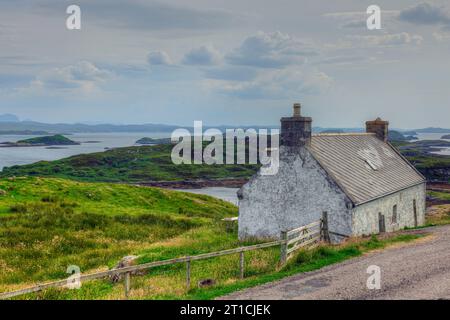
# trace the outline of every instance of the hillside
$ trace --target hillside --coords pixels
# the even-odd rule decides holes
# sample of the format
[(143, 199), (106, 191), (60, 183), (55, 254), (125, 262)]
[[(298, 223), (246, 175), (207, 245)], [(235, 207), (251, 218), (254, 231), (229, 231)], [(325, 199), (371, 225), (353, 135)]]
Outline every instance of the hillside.
[(237, 215), (237, 208), (231, 204), (208, 196), (151, 188), (115, 184), (83, 183), (60, 179), (22, 178), (0, 180), (0, 264), (2, 271), (0, 275), (0, 292), (12, 288), (16, 285), (66, 277), (66, 268), (70, 265), (78, 265), (83, 272), (92, 269), (111, 267), (124, 256), (131, 254), (137, 254), (151, 247), (187, 233), (196, 235), (207, 247), (215, 237), (208, 236), (209, 232), (216, 233), (216, 241), (220, 239), (218, 246), (235, 245), (235, 236), (219, 232), (222, 227), (216, 225), (223, 217)]
[[(0, 173), (0, 177), (27, 176), (57, 177), (74, 179), (80, 181), (123, 182), (132, 183), (155, 181), (177, 181), (202, 179), (206, 180), (227, 179), (246, 179), (252, 176), (258, 169), (258, 165), (173, 165), (170, 155), (173, 145), (166, 144), (162, 145), (120, 148), (97, 153), (79, 155), (51, 162), (42, 161), (29, 165), (6, 167)], [(404, 141), (394, 141), (393, 143), (405, 157), (409, 159), (429, 181), (439, 181), (443, 182), (450, 181), (450, 156), (431, 154), (434, 146), (449, 147), (450, 141), (417, 141), (412, 143)]]
[[(239, 242), (236, 229), (225, 222), (221, 218), (237, 215), (237, 208), (230, 204), (207, 196), (159, 189), (116, 184), (84, 183), (60, 179), (24, 178), (12, 178), (0, 180), (0, 292), (5, 292), (56, 279), (66, 279), (68, 266), (78, 266), (83, 274), (112, 269), (123, 256), (138, 255), (137, 264), (234, 248), (259, 243), (255, 241)], [(229, 255), (193, 262), (191, 268), (191, 280), (193, 284), (205, 279), (214, 279), (217, 283), (210, 288), (186, 290), (186, 271), (183, 263), (154, 268), (132, 277), (131, 299), (208, 299), (244, 288), (276, 280), (291, 274), (309, 271), (362, 254), (367, 251), (382, 248), (391, 243), (415, 240), (418, 236), (395, 236), (381, 240), (375, 237), (339, 247), (320, 246), (306, 255), (302, 250), (283, 268), (279, 267), (280, 250), (278, 246), (245, 253), (245, 279), (241, 281), (239, 273), (239, 254)], [(20, 296), (21, 299), (123, 299), (123, 281), (115, 284), (107, 278), (85, 282), (79, 290), (49, 289), (39, 293)]]
[(393, 144), (430, 182), (441, 182), (450, 183), (450, 156), (440, 155), (429, 153), (437, 150), (435, 146), (446, 147), (450, 147), (450, 142), (439, 140), (434, 141), (428, 140), (422, 140), (411, 143), (405, 142), (393, 142)]
[(149, 146), (120, 148), (98, 153), (79, 155), (60, 160), (49, 162), (43, 161), (28, 165), (4, 168), (0, 175), (0, 177), (23, 176), (33, 176), (69, 178), (82, 181), (125, 182), (168, 181), (191, 179), (212, 179), (235, 178), (248, 178), (257, 170), (258, 165), (173, 165), (171, 158), (172, 145)]

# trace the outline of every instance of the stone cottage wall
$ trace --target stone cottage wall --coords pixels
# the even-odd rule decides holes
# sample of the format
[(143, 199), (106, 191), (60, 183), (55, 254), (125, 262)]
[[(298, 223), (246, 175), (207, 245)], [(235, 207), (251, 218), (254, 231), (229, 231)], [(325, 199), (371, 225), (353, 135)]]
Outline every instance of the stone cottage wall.
[[(425, 224), (426, 196), (425, 183), (401, 191), (396, 193), (367, 203), (359, 206), (353, 209), (353, 236), (367, 235), (379, 233), (379, 212), (385, 216), (385, 224), (386, 232), (389, 232), (401, 229), (405, 227), (414, 227), (414, 214), (413, 203), (416, 199), (417, 221), (419, 226)], [(393, 205), (397, 205), (397, 223), (393, 222)]]
[(351, 210), (348, 209), (349, 203), (348, 198), (328, 176), (306, 148), (302, 148), (293, 153), (288, 147), (280, 146), (280, 167), (278, 173), (272, 176), (263, 176), (258, 173), (239, 191), (239, 239), (252, 237), (263, 238), (279, 238), (281, 231), (293, 229), (308, 224), (321, 218), (323, 210), (328, 212), (329, 226), (330, 230), (345, 235), (351, 235), (352, 229)]

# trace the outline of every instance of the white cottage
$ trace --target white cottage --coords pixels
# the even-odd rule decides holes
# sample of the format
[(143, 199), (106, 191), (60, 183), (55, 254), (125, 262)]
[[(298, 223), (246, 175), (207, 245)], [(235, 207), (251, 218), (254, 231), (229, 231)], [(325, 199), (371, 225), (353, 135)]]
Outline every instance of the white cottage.
[(339, 242), (344, 237), (366, 235), (382, 232), (390, 232), (404, 228), (423, 225), (425, 220), (426, 179), (388, 142), (388, 122), (378, 119), (366, 122), (366, 133), (322, 134), (312, 135), (312, 118), (300, 116), (300, 104), (294, 104), (294, 116), (281, 119), (280, 148), (280, 166), (277, 175), (262, 175), (258, 172), (238, 191), (239, 203), (239, 235), (241, 239), (252, 237), (263, 238), (278, 238), (281, 231), (293, 229), (321, 219), (323, 212), (327, 212), (330, 235), (333, 242)]

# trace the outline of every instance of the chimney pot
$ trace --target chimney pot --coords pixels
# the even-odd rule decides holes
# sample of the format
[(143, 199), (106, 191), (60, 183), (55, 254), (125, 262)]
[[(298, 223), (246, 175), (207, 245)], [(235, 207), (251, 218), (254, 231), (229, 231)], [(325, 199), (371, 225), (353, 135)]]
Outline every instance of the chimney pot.
[(293, 116), (296, 117), (300, 117), (301, 115), (301, 104), (299, 103), (294, 103), (293, 108)]

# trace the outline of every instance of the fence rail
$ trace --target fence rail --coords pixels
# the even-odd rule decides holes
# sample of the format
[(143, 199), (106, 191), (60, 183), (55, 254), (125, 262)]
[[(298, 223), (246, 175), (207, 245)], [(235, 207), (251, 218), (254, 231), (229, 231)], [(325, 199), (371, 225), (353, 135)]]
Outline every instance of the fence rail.
[[(308, 225), (295, 229), (281, 232), (281, 240), (248, 246), (208, 253), (165, 260), (152, 262), (131, 266), (113, 269), (106, 271), (89, 274), (81, 274), (77, 280), (81, 282), (103, 278), (119, 274), (125, 274), (124, 281), (125, 298), (128, 298), (131, 287), (131, 274), (135, 272), (178, 263), (186, 263), (186, 287), (188, 291), (191, 286), (191, 262), (201, 260), (233, 254), (239, 253), (240, 261), (239, 265), (240, 269), (240, 278), (243, 279), (245, 274), (244, 265), (244, 253), (250, 251), (277, 246), (281, 246), (280, 263), (282, 266), (287, 261), (292, 253), (301, 248), (318, 243), (321, 239), (327, 240), (325, 235), (328, 234), (326, 220), (326, 212), (323, 218)], [(0, 293), (0, 299), (7, 299), (22, 295), (41, 291), (49, 288), (64, 287), (68, 287), (71, 282), (67, 279), (42, 284), (10, 292)], [(300, 234), (299, 236), (289, 238), (290, 236)]]

